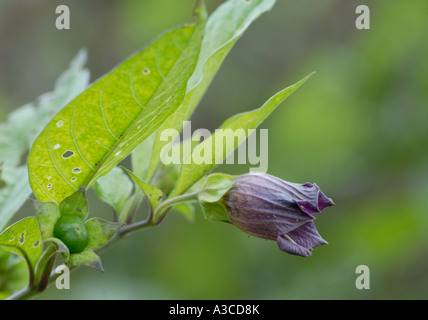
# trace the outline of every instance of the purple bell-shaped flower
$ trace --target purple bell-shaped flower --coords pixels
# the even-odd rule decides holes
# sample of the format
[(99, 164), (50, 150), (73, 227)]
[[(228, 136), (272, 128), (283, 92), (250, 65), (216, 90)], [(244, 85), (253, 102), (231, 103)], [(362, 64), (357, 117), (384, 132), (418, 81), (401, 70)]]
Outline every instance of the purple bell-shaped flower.
[(230, 218), (230, 222), (243, 231), (254, 236), (266, 239), (276, 240), (280, 249), (288, 253), (305, 257), (311, 256), (313, 248), (327, 243), (319, 234), (314, 224), (315, 214), (321, 212), (324, 208), (334, 205), (333, 201), (324, 194), (316, 184), (307, 183), (303, 184), (290, 183), (268, 174), (260, 173), (251, 173), (239, 176), (233, 179), (234, 185), (227, 193), (223, 199), (223, 203), (227, 210)]

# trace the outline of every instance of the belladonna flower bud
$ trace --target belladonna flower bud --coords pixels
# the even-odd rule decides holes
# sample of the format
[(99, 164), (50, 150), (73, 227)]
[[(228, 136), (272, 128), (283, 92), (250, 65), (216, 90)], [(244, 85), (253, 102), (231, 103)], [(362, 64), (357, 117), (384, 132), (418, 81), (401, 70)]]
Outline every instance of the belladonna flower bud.
[(223, 197), (222, 201), (229, 215), (230, 222), (243, 231), (253, 236), (277, 241), (279, 248), (284, 252), (305, 257), (311, 256), (312, 248), (327, 243), (319, 234), (314, 224), (315, 214), (321, 212), (324, 208), (334, 205), (333, 201), (324, 194), (316, 184), (307, 183), (303, 184), (290, 183), (270, 175), (261, 173), (251, 173), (236, 177), (232, 180), (234, 184)]

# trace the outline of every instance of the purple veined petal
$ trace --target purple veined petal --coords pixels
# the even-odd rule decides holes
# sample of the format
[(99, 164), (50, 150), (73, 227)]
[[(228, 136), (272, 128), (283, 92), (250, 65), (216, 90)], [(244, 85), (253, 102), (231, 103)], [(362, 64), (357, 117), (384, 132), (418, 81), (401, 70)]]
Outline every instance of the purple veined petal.
[(278, 245), (281, 250), (298, 256), (307, 257), (311, 256), (313, 248), (327, 243), (319, 234), (313, 222), (315, 219), (314, 214), (321, 212), (324, 208), (334, 205), (333, 201), (325, 195), (315, 183), (308, 183), (300, 184), (288, 182), (268, 174), (250, 173), (238, 177), (234, 179), (235, 184), (229, 191), (222, 201), (229, 215), (231, 223), (248, 234), (265, 239), (277, 240)]
[(280, 234), (277, 238), (277, 243), (281, 251), (287, 252), (287, 253), (304, 257), (309, 257), (312, 255), (311, 251), (296, 243), (285, 238), (281, 235)]
[(286, 234), (294, 241), (305, 248), (313, 248), (327, 243), (320, 235), (317, 230), (313, 222), (308, 222), (300, 227)]
[(326, 207), (335, 205), (335, 204), (331, 198), (328, 198), (320, 189), (318, 196), (318, 206), (320, 211), (321, 211), (326, 208)]

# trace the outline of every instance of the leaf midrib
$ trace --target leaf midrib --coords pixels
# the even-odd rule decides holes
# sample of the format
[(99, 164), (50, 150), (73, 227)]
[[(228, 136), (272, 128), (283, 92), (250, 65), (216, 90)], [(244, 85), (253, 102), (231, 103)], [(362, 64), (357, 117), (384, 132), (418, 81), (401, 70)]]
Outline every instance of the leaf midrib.
[[(180, 50), (179, 58), (175, 60), (171, 67), (166, 75), (159, 84), (148, 100), (148, 101), (144, 107), (135, 95), (131, 72), (129, 73), (130, 79), (130, 88), (132, 92), (134, 101), (141, 107), (141, 111), (137, 115), (135, 119), (127, 128), (123, 133), (121, 137), (127, 137), (128, 134), (134, 130), (141, 115), (147, 108), (152, 102), (154, 97), (158, 94), (159, 90), (165, 82), (165, 79), (167, 79), (170, 73), (178, 62), (184, 51), (191, 42), (192, 39), (196, 30), (195, 29), (187, 42), (185, 47), (181, 49), (177, 46), (176, 46), (178, 50)], [(119, 138), (112, 146), (109, 151), (106, 152), (96, 166), (92, 168), (90, 175), (85, 179), (81, 185), (86, 185), (90, 184), (97, 173), (104, 165), (106, 162), (117, 149), (118, 145), (126, 140)], [(191, 24), (186, 24), (172, 30), (167, 33), (171, 33), (175, 31), (179, 28), (186, 28), (191, 27), (195, 28), (196, 23)], [(79, 150), (79, 154), (84, 162), (88, 165), (87, 161), (81, 152)], [(74, 190), (79, 190), (73, 184), (69, 184)], [(77, 141), (73, 139), (75, 145), (78, 150)], [(77, 109), (77, 100), (73, 108)], [(132, 65), (131, 70), (137, 62), (137, 61)], [(64, 180), (68, 182), (64, 177), (62, 173), (61, 174)], [(100, 95), (100, 99), (103, 92), (101, 90)], [(104, 115), (102, 120), (105, 120)], [(116, 137), (113, 135), (114, 139)], [(53, 159), (51, 160), (55, 163)]]

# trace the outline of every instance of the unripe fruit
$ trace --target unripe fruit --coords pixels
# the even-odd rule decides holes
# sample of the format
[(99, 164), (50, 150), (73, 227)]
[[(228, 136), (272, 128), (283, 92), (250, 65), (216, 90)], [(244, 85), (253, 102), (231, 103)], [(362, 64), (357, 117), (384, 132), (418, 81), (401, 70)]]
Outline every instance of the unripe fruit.
[(89, 237), (84, 221), (79, 216), (73, 215), (62, 215), (59, 219), (55, 225), (54, 230), (54, 236), (62, 241), (68, 248), (71, 253), (79, 253), (85, 249), (89, 242)]

